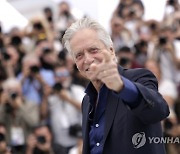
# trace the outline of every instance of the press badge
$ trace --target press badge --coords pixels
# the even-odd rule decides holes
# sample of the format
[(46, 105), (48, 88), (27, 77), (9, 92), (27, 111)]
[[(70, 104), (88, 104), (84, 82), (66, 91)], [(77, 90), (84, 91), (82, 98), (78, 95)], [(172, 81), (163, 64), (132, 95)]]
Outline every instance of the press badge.
[(11, 145), (15, 146), (20, 145), (24, 145), (25, 143), (25, 138), (23, 129), (21, 127), (13, 126), (12, 126), (11, 130), (10, 134), (11, 132)]

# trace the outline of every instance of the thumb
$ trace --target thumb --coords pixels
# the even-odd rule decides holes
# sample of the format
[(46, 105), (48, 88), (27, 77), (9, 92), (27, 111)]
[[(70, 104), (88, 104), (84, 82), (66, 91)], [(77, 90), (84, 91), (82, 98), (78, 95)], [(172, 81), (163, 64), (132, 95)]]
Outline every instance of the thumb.
[(90, 65), (90, 70), (94, 72), (96, 71), (98, 66), (96, 66), (98, 65), (94, 63)]
[(91, 78), (92, 80), (96, 79), (96, 78), (98, 74), (98, 66), (99, 68), (98, 64), (93, 63), (93, 64), (90, 65), (90, 70), (92, 74)]

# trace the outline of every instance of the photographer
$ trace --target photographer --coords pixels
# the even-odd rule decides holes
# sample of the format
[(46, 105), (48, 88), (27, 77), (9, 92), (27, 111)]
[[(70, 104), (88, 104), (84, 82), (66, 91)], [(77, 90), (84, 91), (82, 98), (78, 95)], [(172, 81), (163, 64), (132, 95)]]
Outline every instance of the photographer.
[(116, 55), (118, 59), (118, 63), (125, 68), (129, 68), (127, 69), (134, 68), (138, 68), (143, 67), (137, 63), (135, 59), (134, 51), (130, 48), (126, 46), (123, 46), (123, 47), (119, 49), (119, 50), (116, 54)]
[(113, 40), (114, 44), (115, 51), (117, 52), (120, 47), (128, 45), (126, 46), (132, 46), (133, 42), (131, 37), (132, 37), (131, 33), (130, 32), (127, 28), (124, 27), (124, 21), (119, 17), (115, 17), (117, 16), (113, 17), (112, 17), (111, 21), (110, 25), (111, 23), (111, 39)]
[(11, 154), (10, 149), (7, 144), (6, 140), (6, 136), (7, 132), (4, 124), (2, 123), (0, 123), (0, 154)]
[(36, 104), (40, 104), (42, 100), (43, 94), (43, 92), (47, 86), (52, 86), (54, 83), (54, 78), (53, 74), (41, 69), (40, 61), (38, 57), (36, 55), (32, 54), (27, 54), (23, 59), (23, 68), (21, 74), (19, 74), (18, 79), (21, 81), (23, 89), (23, 95), (29, 100), (35, 103)]
[(4, 68), (7, 68), (5, 69), (8, 76), (9, 77), (13, 77), (18, 76), (16, 75), (20, 72), (21, 68), (20, 61), (20, 56), (17, 50), (14, 46), (10, 45), (9, 45), (5, 47), (4, 47), (1, 53), (2, 57), (2, 61), (1, 61)]
[(75, 137), (78, 129), (81, 124), (81, 110), (80, 112), (82, 98), (84, 94), (84, 90), (81, 86), (75, 85), (71, 83), (71, 77), (69, 72), (66, 66), (64, 65), (59, 65), (55, 66), (55, 77), (56, 83), (53, 87), (52, 92), (53, 93), (46, 98), (42, 104), (41, 109), (41, 114), (42, 114), (44, 118), (48, 118), (49, 115), (51, 129), (52, 129), (53, 136), (54, 150), (56, 154), (68, 154), (68, 151), (77, 144), (78, 139), (79, 138)]
[(52, 145), (52, 139), (51, 132), (48, 127), (49, 126), (44, 125), (40, 125), (36, 127), (35, 126), (33, 133), (29, 135), (27, 141), (26, 154), (54, 154), (52, 147), (51, 149)]
[(0, 122), (4, 123), (7, 131), (7, 140), (12, 149), (12, 152), (18, 154), (24, 154), (24, 146), (26, 142), (26, 138), (27, 136), (31, 131), (33, 126), (37, 125), (37, 124), (39, 120), (39, 113), (38, 108), (37, 106), (33, 104), (28, 102), (23, 98), (22, 94), (22, 90), (20, 82), (17, 79), (13, 78), (9, 78), (4, 82), (2, 86), (3, 90), (1, 95), (0, 110)]
[[(160, 93), (167, 102), (170, 109), (170, 115), (162, 122), (163, 126), (163, 130), (164, 136), (176, 137), (180, 135), (180, 130), (179, 132), (180, 125), (179, 127), (177, 116), (175, 110), (175, 103), (178, 97), (177, 88), (175, 84), (170, 80), (166, 79), (162, 77), (162, 73), (159, 64), (155, 61), (150, 59), (146, 61), (145, 67), (154, 73), (158, 81), (159, 85), (159, 91)], [(172, 151), (176, 150), (175, 144), (166, 144), (167, 153), (170, 154), (174, 154)]]
[(174, 14), (175, 12), (180, 10), (180, 5), (178, 0), (167, 0), (166, 3), (165, 9), (164, 18), (172, 16), (173, 12)]
[(49, 40), (47, 41), (53, 42), (54, 36), (55, 36), (54, 33), (45, 17), (42, 15), (38, 15), (34, 17), (29, 21), (29, 24), (25, 27), (24, 32), (24, 36), (29, 37), (32, 42), (34, 45), (35, 48), (36, 44), (44, 40)]
[(173, 35), (172, 31), (170, 27), (164, 27), (160, 29), (159, 33), (159, 37), (157, 39), (154, 49), (152, 53), (152, 58), (159, 62), (160, 62), (160, 67), (162, 71), (162, 74), (163, 78), (166, 78), (176, 83), (178, 79), (176, 78), (177, 70), (177, 58), (175, 54), (175, 49), (173, 43)]
[(61, 3), (60, 1), (58, 8), (59, 6), (58, 11), (58, 15), (56, 23), (56, 28), (60, 34), (60, 39), (61, 39), (65, 31), (75, 20), (75, 18), (71, 12), (71, 9), (69, 3), (65, 2), (67, 1), (62, 1)]

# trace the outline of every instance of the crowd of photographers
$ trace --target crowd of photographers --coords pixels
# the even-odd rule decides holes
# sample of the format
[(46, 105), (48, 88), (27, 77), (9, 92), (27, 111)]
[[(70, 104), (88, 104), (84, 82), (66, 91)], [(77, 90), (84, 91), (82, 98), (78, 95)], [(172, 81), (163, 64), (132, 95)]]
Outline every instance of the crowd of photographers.
[[(81, 154), (81, 148), (82, 144), (81, 135), (81, 101), (84, 95), (84, 90), (88, 81), (81, 76), (78, 71), (71, 56), (62, 46), (61, 39), (67, 27), (73, 23), (76, 19), (71, 12), (70, 5), (66, 2), (62, 2), (57, 6), (60, 8), (56, 19), (53, 10), (48, 7), (42, 10), (42, 16), (37, 16), (30, 20), (29, 23), (25, 29), (12, 28), (8, 33), (3, 33), (3, 28), (0, 24), (0, 154)], [(162, 21), (151, 20), (143, 21), (144, 10), (144, 6), (141, 0), (121, 0), (118, 5), (113, 14), (110, 22), (111, 30), (111, 36), (113, 41), (119, 64), (126, 68), (139, 68), (143, 67), (152, 71), (157, 77), (159, 84), (159, 91), (167, 102), (170, 108), (170, 115), (162, 124), (164, 131), (164, 135), (174, 137), (180, 136), (180, 5), (177, 0), (168, 0), (165, 7), (164, 17)], [(167, 154), (176, 154), (180, 153), (180, 147), (176, 144), (166, 144)]]

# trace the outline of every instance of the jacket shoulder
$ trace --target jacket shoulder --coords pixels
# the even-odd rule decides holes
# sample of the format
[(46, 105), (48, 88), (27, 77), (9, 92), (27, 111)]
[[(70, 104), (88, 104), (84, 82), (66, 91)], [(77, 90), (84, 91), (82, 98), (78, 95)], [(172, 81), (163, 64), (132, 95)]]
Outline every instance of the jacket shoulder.
[(124, 69), (123, 74), (123, 76), (132, 81), (135, 82), (143, 84), (144, 86), (148, 86), (149, 84), (154, 85), (152, 86), (156, 89), (158, 89), (158, 83), (157, 79), (153, 73), (147, 69), (143, 68), (138, 68), (136, 69)]

